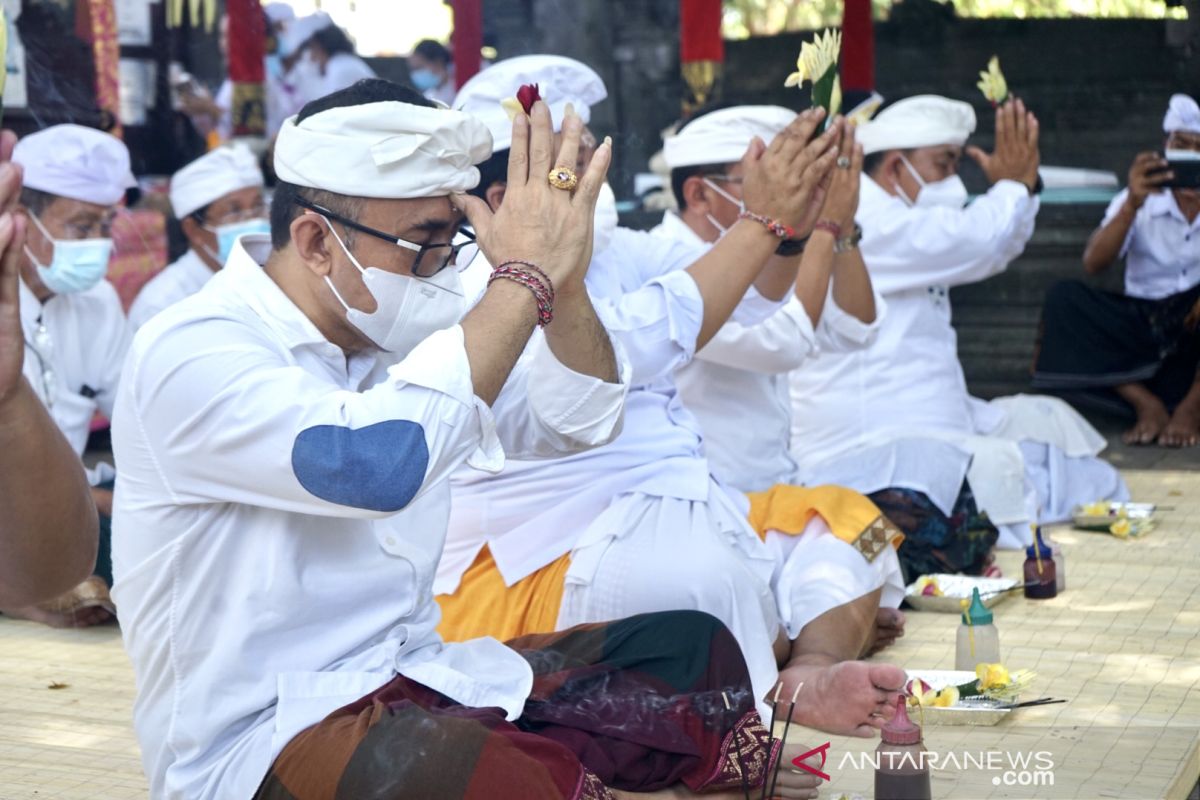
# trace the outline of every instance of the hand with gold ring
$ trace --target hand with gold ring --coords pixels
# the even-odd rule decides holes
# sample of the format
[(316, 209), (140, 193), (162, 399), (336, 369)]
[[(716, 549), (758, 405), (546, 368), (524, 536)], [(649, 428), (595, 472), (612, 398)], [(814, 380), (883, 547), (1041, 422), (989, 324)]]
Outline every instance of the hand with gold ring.
[[(453, 202), (466, 213), (487, 262), (496, 265), (515, 260), (533, 263), (545, 273), (559, 291), (581, 285), (591, 259), (594, 207), (611, 161), (611, 140), (607, 140), (595, 150), (582, 177), (574, 172), (585, 126), (577, 114), (569, 107), (564, 114), (560, 147), (556, 148), (550, 110), (542, 100), (533, 104), (530, 114), (515, 114), (504, 196), (494, 215), (486, 201), (472, 195), (456, 195)], [(560, 174), (564, 185), (559, 187), (551, 183)]]
[(550, 185), (557, 189), (569, 191), (573, 191), (578, 186), (578, 177), (574, 170), (568, 167), (563, 166), (553, 168), (550, 172), (548, 177)]

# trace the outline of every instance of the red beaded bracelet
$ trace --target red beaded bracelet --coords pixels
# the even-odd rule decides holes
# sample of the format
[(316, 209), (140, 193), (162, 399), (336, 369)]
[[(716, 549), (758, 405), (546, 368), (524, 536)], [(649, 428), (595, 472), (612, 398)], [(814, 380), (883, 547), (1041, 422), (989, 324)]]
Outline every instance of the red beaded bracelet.
[[(553, 309), (554, 293), (550, 279), (539, 268), (526, 262), (510, 261), (502, 264), (494, 270), (488, 281), (488, 287), (497, 279), (509, 280), (529, 289), (534, 296), (538, 313), (538, 325), (544, 327), (553, 320)], [(539, 274), (520, 268), (517, 264), (530, 267)]]
[(795, 238), (795, 230), (790, 226), (782, 222), (744, 209), (739, 215), (739, 219), (747, 219), (758, 222), (763, 225), (775, 235), (781, 239), (790, 239)]
[(840, 225), (834, 222), (827, 220), (821, 220), (814, 224), (814, 230), (823, 230), (831, 234), (836, 241), (840, 241), (842, 237), (842, 230)]
[(516, 259), (513, 259), (500, 263), (500, 268), (512, 265), (520, 265), (539, 276), (548, 288), (551, 298), (555, 293), (555, 289), (552, 281), (548, 275), (536, 265), (527, 261)]

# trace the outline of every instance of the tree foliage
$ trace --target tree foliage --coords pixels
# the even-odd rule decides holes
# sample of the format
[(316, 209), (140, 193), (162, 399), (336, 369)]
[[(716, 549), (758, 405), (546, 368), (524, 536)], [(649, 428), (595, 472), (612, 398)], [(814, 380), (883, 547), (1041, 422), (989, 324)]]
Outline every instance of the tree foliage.
[[(1186, 17), (1184, 8), (1170, 8), (1161, 0), (947, 0), (958, 17), (983, 17), (1047, 18), (1062, 17), (1143, 18)], [(843, 0), (724, 0), (724, 36), (734, 39), (778, 34), (786, 31), (809, 30), (840, 24)], [(888, 19), (894, 0), (872, 0), (874, 15), (879, 20)]]

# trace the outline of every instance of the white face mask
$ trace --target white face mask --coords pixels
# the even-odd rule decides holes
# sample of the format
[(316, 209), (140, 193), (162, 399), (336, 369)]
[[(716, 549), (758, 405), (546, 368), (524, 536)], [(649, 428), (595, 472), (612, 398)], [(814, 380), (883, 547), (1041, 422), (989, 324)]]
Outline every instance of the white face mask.
[(1166, 149), (1165, 154), (1166, 161), (1196, 161), (1200, 160), (1200, 151), (1185, 149)]
[[(702, 179), (706, 185), (722, 197), (734, 205), (738, 207), (739, 214), (745, 211), (745, 206), (743, 201), (733, 196), (721, 188), (707, 177)], [(718, 239), (722, 237), (727, 233), (729, 229), (722, 225), (710, 214), (705, 213), (705, 217), (718, 232)]]
[(915, 201), (907, 197), (898, 184), (897, 191), (905, 203), (911, 207), (943, 207), (962, 209), (969, 199), (969, 194), (959, 175), (953, 175), (940, 181), (929, 183), (924, 180), (907, 159), (901, 156), (901, 160), (920, 187)]
[(377, 306), (375, 312), (367, 313), (349, 306), (327, 275), (325, 281), (341, 305), (346, 309), (348, 321), (383, 351), (405, 357), (422, 341), (436, 331), (448, 328), (459, 322), (465, 310), (464, 292), (458, 271), (452, 266), (446, 267), (430, 278), (403, 275), (372, 267), (364, 268), (350, 252), (327, 218), (321, 216), (351, 262), (362, 273), (362, 279)]
[(593, 254), (604, 251), (611, 243), (613, 232), (618, 226), (618, 215), (616, 204), (615, 194), (609, 184), (605, 182), (600, 189), (597, 199), (594, 217), (594, 231)]
[(54, 239), (35, 214), (29, 214), (30, 218), (39, 230), (54, 247), (50, 265), (39, 264), (27, 245), (23, 250), (35, 267), (39, 278), (50, 291), (56, 294), (68, 294), (86, 291), (97, 285), (105, 277), (113, 248), (112, 238), (100, 238), (77, 240)]
[(204, 225), (202, 227), (216, 236), (218, 243), (218, 252), (214, 251), (206, 245), (201, 245), (207, 254), (220, 265), (227, 263), (233, 249), (239, 238), (245, 235), (262, 234), (270, 234), (269, 220), (261, 218), (247, 220), (211, 227)]

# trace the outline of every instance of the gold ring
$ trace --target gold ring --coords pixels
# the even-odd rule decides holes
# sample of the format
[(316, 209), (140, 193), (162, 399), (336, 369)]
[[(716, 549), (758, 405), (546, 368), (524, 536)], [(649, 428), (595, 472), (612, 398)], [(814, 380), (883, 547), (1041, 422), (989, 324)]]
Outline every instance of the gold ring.
[(548, 179), (550, 184), (555, 188), (570, 191), (575, 189), (578, 184), (578, 178), (575, 172), (567, 167), (555, 167), (549, 174)]

